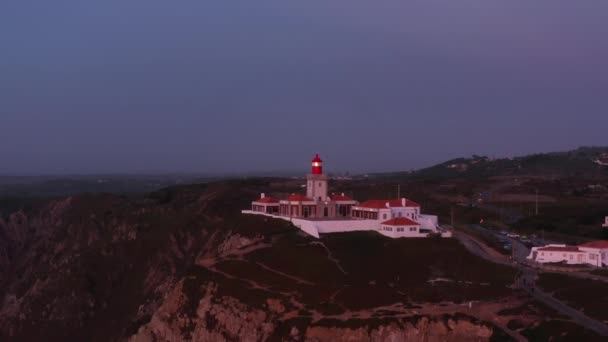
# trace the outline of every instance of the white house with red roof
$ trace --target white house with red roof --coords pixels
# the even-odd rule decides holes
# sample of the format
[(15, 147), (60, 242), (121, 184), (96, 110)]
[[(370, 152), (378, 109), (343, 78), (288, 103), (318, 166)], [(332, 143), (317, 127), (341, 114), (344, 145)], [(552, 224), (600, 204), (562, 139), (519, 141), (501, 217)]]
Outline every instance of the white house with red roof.
[(383, 235), (394, 238), (403, 237), (425, 237), (432, 233), (438, 233), (449, 238), (452, 234), (439, 227), (437, 216), (421, 214), (421, 208), (419, 204), (406, 198), (383, 200), (370, 200), (360, 203), (342, 193), (328, 195), (328, 177), (323, 172), (322, 166), (323, 162), (317, 154), (312, 161), (312, 172), (306, 176), (306, 195), (293, 193), (281, 200), (261, 194), (260, 198), (252, 201), (251, 210), (242, 210), (244, 214), (264, 215), (288, 220), (308, 234), (319, 238), (319, 234), (356, 231), (376, 231)]
[(252, 202), (252, 210), (269, 214), (278, 214), (280, 205), (278, 200), (274, 198), (270, 197), (266, 197), (264, 193), (262, 193), (260, 198)]
[(571, 246), (560, 244), (551, 244), (540, 247), (532, 247), (531, 254), (526, 258), (540, 263), (555, 263), (578, 264), (586, 264), (598, 267), (604, 267), (608, 266), (608, 241), (602, 240), (598, 240), (575, 246)]
[(428, 232), (424, 232), (419, 223), (410, 219), (406, 217), (396, 217), (380, 223), (381, 224), (380, 233), (386, 236), (395, 238), (400, 237), (424, 237), (428, 236)]
[(587, 253), (587, 259), (589, 264), (600, 267), (608, 266), (608, 241), (604, 240), (599, 240), (586, 243), (579, 245), (579, 249)]
[(420, 205), (412, 201), (405, 198), (400, 199), (386, 200), (369, 200), (352, 207), (352, 218), (371, 219), (379, 220), (378, 219), (386, 220), (395, 217), (407, 217), (411, 219), (416, 219), (416, 218), (420, 212)]

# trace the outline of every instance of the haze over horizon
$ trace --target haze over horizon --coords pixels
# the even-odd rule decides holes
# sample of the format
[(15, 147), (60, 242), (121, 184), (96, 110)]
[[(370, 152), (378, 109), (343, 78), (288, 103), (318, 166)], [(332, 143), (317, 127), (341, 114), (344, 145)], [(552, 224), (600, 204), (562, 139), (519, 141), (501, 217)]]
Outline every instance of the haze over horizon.
[(478, 154), (503, 157), (573, 149), (585, 145), (608, 145), (606, 130), (608, 126), (608, 2), (526, 1), (496, 3), (479, 0), (387, 1), (375, 2), (352, 0), (289, 2), (277, 0), (245, 1), (180, 1), (145, 0), (90, 2), (58, 0), (52, 2), (7, 0), (0, 3), (0, 174), (158, 173), (175, 172), (232, 173), (306, 170), (315, 152), (323, 156), (329, 172), (360, 172), (393, 171), (424, 167), (456, 157)]

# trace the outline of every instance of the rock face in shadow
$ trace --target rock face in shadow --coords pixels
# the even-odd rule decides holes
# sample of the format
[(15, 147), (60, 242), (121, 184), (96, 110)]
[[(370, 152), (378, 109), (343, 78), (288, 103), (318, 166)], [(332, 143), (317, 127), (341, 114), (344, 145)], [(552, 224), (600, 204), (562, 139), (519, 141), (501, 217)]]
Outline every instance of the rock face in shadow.
[[(419, 300), (434, 300), (436, 293), (456, 293), (449, 300), (460, 301), (471, 296), (490, 298), (510, 293), (502, 278), (485, 279), (488, 272), (462, 274), (464, 280), (427, 290), (427, 278), (461, 276), (457, 265), (440, 258), (427, 268), (394, 274), (361, 260), (380, 262), (411, 258), (398, 254), (409, 249), (376, 235), (359, 235), (350, 240), (341, 241), (330, 238), (321, 243), (301, 234), (287, 222), (239, 214), (268, 182), (232, 182), (171, 188), (151, 194), (144, 198), (130, 199), (113, 195), (82, 195), (50, 202), (36, 211), (11, 213), (0, 222), (0, 341), (232, 341), (293, 340), (304, 341), (465, 340), (488, 340), (497, 328), (469, 317), (439, 314), (431, 317), (411, 315), (353, 316), (348, 315), (400, 302), (405, 307)], [(445, 251), (461, 253), (456, 243), (442, 242)], [(463, 255), (463, 263), (475, 262), (467, 255)], [(416, 280), (410, 274), (421, 274)], [(387, 294), (378, 297), (378, 290)], [(388, 245), (388, 253), (381, 252)]]

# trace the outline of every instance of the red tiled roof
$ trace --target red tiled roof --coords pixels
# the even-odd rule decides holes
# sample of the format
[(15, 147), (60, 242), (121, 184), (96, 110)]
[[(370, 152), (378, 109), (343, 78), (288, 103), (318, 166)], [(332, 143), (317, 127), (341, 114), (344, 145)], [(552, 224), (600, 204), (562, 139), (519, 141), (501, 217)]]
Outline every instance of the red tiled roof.
[(276, 199), (271, 197), (265, 197), (263, 198), (259, 198), (254, 201), (254, 202), (261, 203), (276, 203), (280, 202)]
[(351, 201), (354, 200), (350, 198), (350, 197), (339, 194), (332, 194), (330, 197), (331, 200), (336, 201)]
[(408, 218), (404, 217), (398, 217), (385, 221), (381, 223), (385, 225), (398, 226), (406, 226), (419, 225), (418, 223)]
[[(369, 200), (362, 203), (357, 206), (361, 207), (372, 208), (377, 208), (377, 209), (386, 207), (386, 203), (388, 202), (390, 207), (403, 207), (401, 199), (394, 199), (390, 200)], [(410, 200), (406, 200), (405, 208), (406, 207), (420, 207), (420, 205)]]
[(549, 247), (543, 247), (538, 249), (538, 251), (546, 251), (565, 252), (580, 252), (580, 250), (575, 246), (568, 246), (560, 247), (556, 246), (553, 246)]
[(300, 194), (292, 194), (288, 196), (287, 200), (290, 201), (301, 201), (299, 202), (306, 201), (312, 201), (312, 199)]
[(594, 241), (586, 243), (579, 245), (579, 247), (596, 248), (604, 249), (608, 249), (608, 240), (596, 240), (598, 241)]
[(420, 207), (420, 204), (417, 203), (413, 201), (408, 199), (407, 201), (406, 199), (406, 207)]
[(358, 205), (359, 207), (374, 208), (384, 208), (386, 207), (386, 203), (388, 202), (390, 207), (394, 207), (401, 206), (401, 200), (368, 200)]

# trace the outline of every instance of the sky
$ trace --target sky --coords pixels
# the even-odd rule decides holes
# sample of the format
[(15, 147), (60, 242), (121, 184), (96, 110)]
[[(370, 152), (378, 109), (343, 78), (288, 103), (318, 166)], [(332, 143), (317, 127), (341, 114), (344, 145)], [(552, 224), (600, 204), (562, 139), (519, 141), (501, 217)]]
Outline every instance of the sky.
[(1, 0), (0, 5), (0, 174), (149, 173), (184, 172), (219, 173), (256, 173), (307, 170), (314, 153), (320, 153), (328, 171), (370, 172), (407, 170), (473, 154), (503, 157), (572, 149), (584, 145), (608, 145), (608, 1), (536, 0), (491, 1), (483, 0), (316, 0), (296, 1), (274, 0), (90, 0)]

